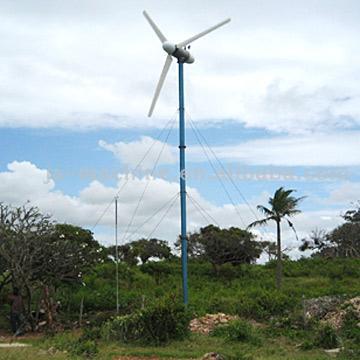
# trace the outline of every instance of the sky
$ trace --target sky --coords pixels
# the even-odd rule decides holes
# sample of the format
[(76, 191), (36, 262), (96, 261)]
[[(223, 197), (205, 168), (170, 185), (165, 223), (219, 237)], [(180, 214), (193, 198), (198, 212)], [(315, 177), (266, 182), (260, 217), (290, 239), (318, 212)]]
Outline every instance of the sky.
[[(342, 222), (341, 214), (360, 198), (360, 98), (359, 1), (349, 1), (194, 1), (36, 0), (0, 1), (0, 201), (18, 206), (29, 201), (58, 221), (76, 224), (92, 230), (98, 240), (105, 244), (114, 243), (114, 196), (118, 193), (120, 244), (141, 237), (157, 237), (174, 243), (180, 231), (178, 169), (177, 68), (174, 61), (152, 117), (146, 116), (166, 56), (159, 41), (141, 13), (145, 8), (167, 37), (174, 42), (183, 40), (231, 16), (230, 23), (193, 43), (190, 50), (195, 59), (194, 64), (185, 64), (185, 89), (188, 202), (188, 231), (194, 231), (211, 222), (223, 227), (236, 226), (243, 228), (260, 216), (255, 205), (266, 203), (279, 186), (296, 190), (296, 196), (307, 196), (300, 206), (302, 213), (292, 219), (300, 239), (306, 237), (315, 227), (330, 231)], [(284, 247), (292, 257), (299, 257), (299, 243), (292, 231), (283, 224)], [(275, 239), (275, 228), (271, 225), (254, 230), (260, 239)]]

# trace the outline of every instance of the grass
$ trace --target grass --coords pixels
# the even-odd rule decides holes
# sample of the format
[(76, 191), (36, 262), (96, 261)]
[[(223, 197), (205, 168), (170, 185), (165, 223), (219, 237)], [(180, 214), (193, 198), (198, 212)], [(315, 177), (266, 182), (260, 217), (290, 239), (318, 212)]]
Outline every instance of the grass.
[(22, 348), (4, 349), (0, 349), (0, 360), (32, 360), (43, 359), (45, 360), (50, 358), (56, 360), (70, 359), (69, 355), (62, 353), (57, 353), (52, 355), (49, 353), (37, 347), (33, 347), (29, 348)]
[[(265, 338), (261, 345), (257, 346), (248, 343), (234, 342), (228, 342), (221, 338), (217, 338), (198, 334), (193, 334), (190, 338), (184, 341), (175, 341), (165, 346), (159, 347), (149, 346), (145, 347), (136, 345), (99, 342), (99, 354), (93, 358), (108, 360), (117, 358), (121, 356), (157, 357), (161, 359), (200, 359), (206, 353), (215, 351), (224, 355), (226, 359), (237, 360), (273, 360), (277, 359), (290, 360), (324, 360), (330, 358), (321, 350), (317, 350), (303, 351), (298, 348), (296, 342), (290, 340), (284, 337), (278, 337), (275, 339)], [(0, 350), (0, 359), (16, 360), (55, 359), (76, 359), (79, 357), (60, 352), (53, 354), (46, 351), (51, 344), (51, 342), (44, 343), (42, 339), (32, 340), (33, 347), (24, 349)]]
[[(301, 299), (330, 295), (340, 295), (355, 296), (360, 294), (360, 259), (306, 259), (284, 263), (284, 287), (278, 292), (274, 287), (274, 270), (273, 263), (265, 266), (253, 265), (237, 266), (232, 278), (215, 277), (210, 264), (189, 262), (189, 278), (190, 310), (196, 315), (219, 312), (239, 315), (244, 318), (254, 319), (267, 325), (259, 330), (260, 342), (242, 341), (230, 341), (224, 337), (218, 337), (193, 334), (187, 339), (182, 341), (175, 341), (160, 347), (97, 341), (98, 353), (93, 359), (114, 359), (125, 356), (157, 357), (161, 359), (200, 359), (206, 353), (215, 351), (225, 355), (227, 360), (271, 360), (276, 359), (315, 360), (330, 359), (322, 349), (311, 347), (307, 350), (299, 345), (305, 342), (311, 342), (314, 332), (301, 330), (301, 326), (294, 329), (294, 323), (301, 321), (302, 308)], [(103, 264), (85, 276), (86, 287), (76, 288), (60, 288), (57, 297), (63, 305), (63, 316), (72, 319), (76, 319), (81, 297), (85, 298), (85, 309), (84, 320), (91, 320), (92, 325), (100, 325), (114, 307), (114, 276), (112, 264)], [(169, 263), (171, 272), (163, 276), (158, 285), (152, 276), (142, 273), (139, 268), (124, 269), (120, 274), (121, 283), (120, 308), (122, 314), (128, 314), (140, 307), (144, 296), (146, 304), (157, 302), (159, 298), (175, 294), (181, 297), (181, 270), (179, 262)], [(80, 358), (65, 352), (49, 353), (48, 348), (55, 347), (64, 351), (79, 333), (60, 333), (52, 338), (32, 338), (25, 340), (33, 345), (29, 348), (0, 349), (0, 359), (30, 360), (35, 359), (75, 359)], [(8, 327), (7, 310), (2, 309), (0, 316), (0, 328)], [(285, 324), (279, 328), (272, 327), (277, 322)]]

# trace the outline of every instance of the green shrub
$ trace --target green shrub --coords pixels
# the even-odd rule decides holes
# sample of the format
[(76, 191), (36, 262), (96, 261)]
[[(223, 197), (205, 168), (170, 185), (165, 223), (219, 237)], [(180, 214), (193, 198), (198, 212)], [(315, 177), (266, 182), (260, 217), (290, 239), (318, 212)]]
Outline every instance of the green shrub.
[(98, 352), (98, 349), (96, 341), (92, 340), (84, 340), (82, 341), (78, 341), (73, 343), (73, 345), (70, 350), (71, 354), (81, 356), (88, 358), (94, 357)]
[(337, 359), (342, 360), (356, 360), (360, 359), (360, 344), (355, 342), (345, 342), (344, 347), (338, 356)]
[(102, 327), (102, 337), (106, 340), (115, 340), (127, 343), (138, 340), (141, 336), (141, 316), (140, 312), (129, 315), (119, 316), (105, 323)]
[(111, 310), (113, 311), (104, 311), (90, 312), (86, 313), (86, 320), (90, 323), (92, 327), (96, 327), (100, 328), (105, 322), (111, 319), (115, 314), (116, 316), (116, 310)]
[(228, 325), (218, 325), (210, 332), (210, 336), (226, 338), (228, 331)]
[(83, 336), (79, 338), (74, 337), (73, 333), (69, 332), (64, 333), (53, 336), (49, 339), (50, 345), (61, 351), (66, 351), (72, 355), (77, 356), (82, 356), (88, 358), (94, 357), (98, 353), (98, 349), (96, 341)]
[(269, 290), (259, 288), (261, 289), (255, 289), (246, 293), (238, 299), (236, 311), (238, 315), (259, 320), (269, 319), (272, 316), (283, 315), (293, 310), (298, 303), (292, 296), (277, 290)]
[(189, 324), (191, 317), (189, 313), (183, 305), (177, 302), (171, 301), (163, 301), (155, 305), (152, 305), (142, 310), (129, 315), (118, 317), (104, 325), (103, 330), (103, 335), (106, 339), (115, 340), (126, 342), (140, 341), (144, 343), (157, 345), (165, 343), (171, 340), (180, 340), (185, 338), (189, 333)]
[(329, 325), (321, 325), (316, 332), (315, 336), (314, 345), (325, 349), (329, 349), (338, 347), (339, 343), (339, 339), (334, 328)]
[(345, 338), (356, 342), (356, 343), (360, 344), (360, 327), (358, 326), (359, 322), (359, 320), (356, 313), (352, 310), (348, 310), (345, 316), (341, 330), (341, 335)]
[(259, 334), (252, 324), (246, 321), (242, 320), (234, 320), (226, 325), (222, 325), (217, 327), (212, 331), (211, 335), (213, 336), (222, 337), (229, 341), (244, 342), (248, 342), (252, 344), (259, 344), (260, 342)]
[(148, 262), (142, 265), (141, 265), (140, 269), (143, 273), (148, 274), (154, 278), (157, 285), (159, 285), (162, 279), (164, 279), (171, 274), (173, 270), (171, 266), (168, 262), (164, 261), (160, 261), (158, 262)]
[(85, 328), (83, 330), (82, 336), (81, 334), (80, 340), (99, 340), (101, 337), (101, 328), (96, 326), (93, 327)]
[(296, 329), (299, 328), (299, 323), (300, 323), (299, 319), (294, 315), (296, 314), (289, 314), (291, 315), (279, 316), (275, 317), (271, 319), (270, 324), (272, 328), (292, 329)]

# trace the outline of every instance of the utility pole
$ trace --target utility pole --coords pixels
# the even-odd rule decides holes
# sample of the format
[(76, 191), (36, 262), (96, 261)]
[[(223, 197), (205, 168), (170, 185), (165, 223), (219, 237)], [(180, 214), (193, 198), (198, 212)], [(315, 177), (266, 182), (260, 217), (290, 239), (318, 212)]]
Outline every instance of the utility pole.
[(116, 312), (118, 315), (119, 311), (119, 277), (118, 268), (119, 264), (118, 247), (118, 196), (116, 196), (115, 199), (115, 251), (116, 271)]

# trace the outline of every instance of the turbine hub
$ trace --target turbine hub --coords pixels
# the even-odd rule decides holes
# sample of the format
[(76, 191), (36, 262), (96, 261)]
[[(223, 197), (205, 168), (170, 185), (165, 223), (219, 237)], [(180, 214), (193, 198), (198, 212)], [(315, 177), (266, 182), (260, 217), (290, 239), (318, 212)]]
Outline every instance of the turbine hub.
[(166, 42), (163, 42), (162, 46), (165, 51), (170, 55), (172, 55), (176, 50), (176, 45), (168, 41), (164, 41)]

